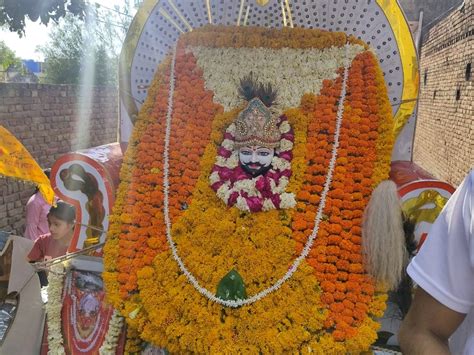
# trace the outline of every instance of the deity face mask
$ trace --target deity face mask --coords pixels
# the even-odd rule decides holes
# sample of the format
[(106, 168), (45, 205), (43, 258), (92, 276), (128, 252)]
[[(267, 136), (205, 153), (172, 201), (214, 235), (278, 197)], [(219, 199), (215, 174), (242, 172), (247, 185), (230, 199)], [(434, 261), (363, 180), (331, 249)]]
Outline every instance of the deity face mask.
[(78, 323), (80, 331), (81, 331), (88, 335), (92, 332), (94, 326), (97, 320), (98, 315), (100, 307), (99, 302), (93, 293), (86, 293), (80, 301), (80, 305), (78, 317)]
[(255, 177), (264, 174), (271, 168), (271, 164), (275, 149), (258, 146), (247, 146), (239, 149), (239, 157), (240, 163), (244, 171), (245, 171), (253, 177)]

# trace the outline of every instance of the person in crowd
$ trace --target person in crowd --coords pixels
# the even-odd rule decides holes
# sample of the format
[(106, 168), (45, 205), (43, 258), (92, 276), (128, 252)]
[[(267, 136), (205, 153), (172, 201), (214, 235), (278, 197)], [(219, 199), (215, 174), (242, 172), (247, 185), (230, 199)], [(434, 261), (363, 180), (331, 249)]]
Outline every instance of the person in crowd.
[(37, 238), (32, 249), (27, 257), (30, 262), (44, 261), (61, 256), (66, 254), (73, 236), (75, 223), (75, 208), (71, 205), (62, 201), (58, 201), (56, 206), (51, 207), (47, 216), (50, 232)]
[(474, 194), (474, 170), (472, 170), (448, 201), (433, 225), (425, 243), (408, 267), (407, 271), (414, 281), (418, 285), (412, 305), (400, 328), (399, 339), (402, 352), (408, 354), (450, 354), (474, 354)]
[[(45, 201), (43, 197), (38, 188), (37, 187), (35, 192), (29, 199), (26, 205), (26, 218), (25, 237), (34, 241), (40, 236), (45, 234), (49, 232), (47, 216), (51, 206)], [(47, 177), (50, 178), (50, 169), (45, 169), (44, 172)]]

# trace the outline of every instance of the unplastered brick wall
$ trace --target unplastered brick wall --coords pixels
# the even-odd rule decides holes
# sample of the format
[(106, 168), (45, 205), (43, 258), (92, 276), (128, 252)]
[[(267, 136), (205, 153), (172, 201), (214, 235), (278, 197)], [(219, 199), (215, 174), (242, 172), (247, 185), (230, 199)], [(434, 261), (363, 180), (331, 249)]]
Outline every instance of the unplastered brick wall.
[[(108, 87), (86, 87), (63, 85), (20, 84), (0, 83), (0, 123), (20, 141), (43, 168), (51, 167), (57, 158), (69, 152), (110, 143), (117, 141), (118, 127), (118, 89)], [(0, 229), (22, 235), (24, 228), (25, 205), (28, 199), (34, 191), (34, 187), (11, 179), (0, 179)]]
[(474, 166), (474, 111), (473, 107), (474, 97), (473, 85), (474, 33), (473, 19), (474, 15), (472, 0), (466, 0), (463, 6), (456, 9), (429, 31), (428, 36), (422, 46), (420, 64), (420, 96), (413, 157), (414, 162), (441, 180), (446, 181), (456, 186), (460, 183), (469, 170)]

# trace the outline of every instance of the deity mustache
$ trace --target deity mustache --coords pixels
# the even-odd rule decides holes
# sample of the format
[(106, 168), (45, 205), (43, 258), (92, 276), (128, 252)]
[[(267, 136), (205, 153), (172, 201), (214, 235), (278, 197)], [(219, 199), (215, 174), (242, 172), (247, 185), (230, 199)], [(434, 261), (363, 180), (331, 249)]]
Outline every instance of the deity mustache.
[(240, 164), (243, 170), (247, 173), (253, 177), (264, 174), (269, 170), (271, 169), (272, 165), (270, 164), (266, 166), (258, 162), (250, 162), (245, 164), (243, 163)]

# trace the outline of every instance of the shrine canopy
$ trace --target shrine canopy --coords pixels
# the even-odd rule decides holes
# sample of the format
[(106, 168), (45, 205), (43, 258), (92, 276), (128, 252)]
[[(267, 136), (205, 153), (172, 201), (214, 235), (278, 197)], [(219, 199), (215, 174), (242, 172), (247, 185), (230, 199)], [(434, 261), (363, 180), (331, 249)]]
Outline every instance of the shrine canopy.
[(32, 183), (38, 186), (40, 192), (46, 201), (52, 205), (54, 200), (54, 193), (49, 180), (39, 165), (20, 141), (5, 128), (0, 125), (0, 176), (3, 176)]

